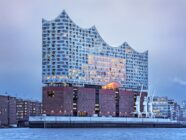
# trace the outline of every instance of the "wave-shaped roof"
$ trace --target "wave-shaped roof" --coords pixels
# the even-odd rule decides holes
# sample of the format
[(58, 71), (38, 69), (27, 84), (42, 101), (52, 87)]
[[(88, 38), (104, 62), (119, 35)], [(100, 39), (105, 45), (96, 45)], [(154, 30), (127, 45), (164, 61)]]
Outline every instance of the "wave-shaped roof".
[(94, 30), (102, 41), (102, 42), (106, 44), (106, 46), (108, 46), (114, 49), (120, 48), (120, 47), (124, 46), (129, 49), (136, 53), (141, 54), (147, 54), (148, 52), (149, 51), (139, 52), (134, 49), (126, 42), (125, 42), (118, 46), (112, 46), (107, 43), (101, 36), (98, 31), (95, 25), (94, 25), (89, 28), (83, 28), (76, 24), (69, 16), (64, 9), (57, 17), (51, 20), (47, 20), (43, 18), (42, 21), (44, 23), (51, 23), (55, 21), (56, 20), (61, 19), (61, 17), (62, 15), (67, 17), (74, 25), (83, 30), (89, 30), (87, 31), (92, 30)]

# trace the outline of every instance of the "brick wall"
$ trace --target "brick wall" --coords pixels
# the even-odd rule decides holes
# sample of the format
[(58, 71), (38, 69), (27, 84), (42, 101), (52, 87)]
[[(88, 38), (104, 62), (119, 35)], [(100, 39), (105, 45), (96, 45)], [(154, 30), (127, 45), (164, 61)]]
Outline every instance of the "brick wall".
[(128, 116), (126, 117), (132, 116), (132, 112), (134, 112), (134, 93), (132, 91), (120, 90), (119, 93), (119, 100), (120, 98), (119, 103), (119, 116)]
[(115, 116), (116, 109), (115, 98), (115, 92), (112, 90), (104, 89), (100, 89), (99, 92), (99, 98), (100, 114), (102, 116)]
[(81, 115), (84, 116), (82, 115), (92, 116), (94, 114), (95, 108), (95, 89), (91, 88), (79, 88), (78, 91), (78, 104), (77, 102), (78, 108), (77, 106), (78, 110), (78, 115), (81, 116)]
[[(73, 115), (73, 87), (43, 87), (43, 113), (49, 115), (69, 115), (67, 116)], [(94, 88), (88, 88), (78, 87), (77, 90), (77, 112), (79, 116), (90, 116), (94, 114), (95, 110), (95, 92), (96, 92)], [(107, 89), (100, 89), (99, 92), (99, 103), (100, 115), (103, 116), (115, 116), (116, 112), (116, 104), (115, 95), (116, 95), (115, 91)], [(125, 116), (130, 117), (134, 115), (132, 114), (135, 110), (134, 106), (135, 102), (135, 96), (139, 96), (139, 92), (130, 91), (124, 90), (119, 90), (119, 116)], [(143, 102), (144, 96), (148, 96), (146, 92), (142, 93), (141, 102), (141, 111), (143, 111)]]
[(71, 87), (43, 87), (43, 113), (49, 115), (72, 115), (72, 111), (73, 95), (73, 88)]

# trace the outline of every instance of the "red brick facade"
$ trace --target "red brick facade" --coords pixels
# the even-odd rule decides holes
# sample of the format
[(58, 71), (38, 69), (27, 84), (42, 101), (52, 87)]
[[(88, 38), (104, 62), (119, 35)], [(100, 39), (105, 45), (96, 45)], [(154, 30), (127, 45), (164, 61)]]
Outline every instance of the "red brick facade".
[[(66, 115), (70, 116), (73, 115), (74, 110), (73, 109), (73, 105), (74, 103), (76, 105), (74, 107), (76, 111), (77, 109), (77, 115), (80, 116), (91, 116), (96, 113), (95, 112), (96, 98), (96, 92), (95, 88), (88, 88), (80, 87), (76, 88), (77, 96), (77, 102), (73, 103), (74, 91), (74, 87), (44, 87), (43, 90), (43, 113), (49, 115)], [(134, 106), (135, 104), (135, 96), (139, 96), (139, 92), (130, 91), (122, 90), (117, 91), (106, 89), (99, 89), (99, 115), (102, 116), (116, 116), (117, 111), (121, 117), (130, 117), (134, 115), (133, 113), (135, 110)], [(147, 96), (147, 93), (142, 93), (141, 102), (141, 110), (143, 110), (143, 100), (144, 96)], [(119, 95), (119, 102), (117, 101), (116, 100), (116, 91)], [(118, 102), (118, 107), (117, 105)]]
[(93, 113), (94, 115), (95, 109), (95, 89), (91, 88), (79, 88), (78, 91), (78, 100), (77, 104), (78, 114), (80, 116), (89, 115), (87, 116), (92, 116)]
[(134, 112), (134, 93), (132, 91), (120, 90), (119, 93), (119, 116), (124, 116), (129, 117), (127, 116), (132, 116), (132, 112)]
[(43, 113), (49, 115), (71, 115), (73, 114), (72, 109), (73, 111), (73, 88), (71, 87), (43, 87)]
[(100, 89), (99, 92), (99, 103), (100, 111), (100, 115), (105, 116), (115, 116), (116, 110), (115, 94), (115, 91), (106, 89)]

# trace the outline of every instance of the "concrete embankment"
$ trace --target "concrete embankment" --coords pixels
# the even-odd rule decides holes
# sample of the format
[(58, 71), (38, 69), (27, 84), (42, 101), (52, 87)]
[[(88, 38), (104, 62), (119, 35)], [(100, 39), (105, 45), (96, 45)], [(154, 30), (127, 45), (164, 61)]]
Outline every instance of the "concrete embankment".
[(174, 121), (169, 119), (146, 118), (133, 118), (113, 117), (73, 117), (53, 116), (36, 116), (34, 117), (30, 117), (29, 120), (29, 127), (32, 128), (181, 128), (186, 127), (186, 123), (185, 125), (183, 122)]

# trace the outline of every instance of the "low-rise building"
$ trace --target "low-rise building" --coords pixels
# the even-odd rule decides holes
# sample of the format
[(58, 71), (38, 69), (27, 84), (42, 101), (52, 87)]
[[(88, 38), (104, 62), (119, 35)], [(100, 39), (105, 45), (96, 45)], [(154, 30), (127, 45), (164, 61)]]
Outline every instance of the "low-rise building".
[(40, 116), (42, 113), (42, 103), (38, 101), (28, 100), (20, 99), (16, 99), (16, 97), (13, 97), (5, 95), (0, 95), (0, 127), (5, 127), (18, 125), (19, 126), (25, 123), (26, 122), (28, 122), (29, 116)]
[(154, 117), (159, 118), (169, 118), (174, 120), (178, 120), (180, 115), (180, 108), (176, 101), (172, 99), (168, 99), (168, 97), (154, 97), (153, 100), (153, 111)]
[(154, 97), (153, 100), (153, 109), (154, 117), (159, 118), (168, 118), (169, 116), (169, 109), (168, 98), (166, 97)]
[(17, 99), (16, 102), (16, 111), (17, 121), (28, 121), (30, 115), (31, 116), (37, 116), (41, 115), (42, 111), (42, 107), (41, 102), (37, 101), (26, 100), (22, 99)]

